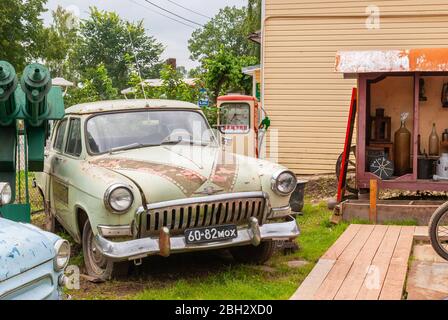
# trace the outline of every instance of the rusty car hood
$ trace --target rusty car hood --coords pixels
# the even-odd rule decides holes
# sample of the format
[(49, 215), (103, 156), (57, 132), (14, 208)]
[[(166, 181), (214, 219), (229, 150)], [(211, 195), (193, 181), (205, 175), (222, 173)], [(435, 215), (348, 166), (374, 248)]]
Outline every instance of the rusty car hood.
[(184, 145), (177, 145), (173, 146), (158, 146), (124, 151), (105, 155), (89, 160), (90, 164), (111, 170), (127, 177), (139, 185), (150, 202), (166, 201), (180, 198), (200, 196), (223, 193), (251, 191), (261, 191), (261, 185), (257, 166), (252, 165), (255, 159), (251, 159), (223, 152), (221, 148)]
[(12, 222), (12, 221), (0, 218), (0, 283), (5, 280), (15, 276), (35, 267), (52, 259), (55, 255), (53, 243), (57, 236), (55, 235), (50, 235), (46, 232), (42, 231), (36, 227), (21, 223)]

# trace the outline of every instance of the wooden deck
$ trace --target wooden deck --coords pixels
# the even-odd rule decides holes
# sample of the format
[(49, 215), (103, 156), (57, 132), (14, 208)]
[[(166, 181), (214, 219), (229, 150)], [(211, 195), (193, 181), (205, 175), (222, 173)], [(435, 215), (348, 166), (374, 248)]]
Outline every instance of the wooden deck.
[(373, 225), (360, 225), (352, 224), (347, 229), (328, 251), (324, 254), (290, 300), (402, 300), (408, 267), (408, 262), (412, 249), (414, 237), (423, 237), (425, 232), (422, 227)]

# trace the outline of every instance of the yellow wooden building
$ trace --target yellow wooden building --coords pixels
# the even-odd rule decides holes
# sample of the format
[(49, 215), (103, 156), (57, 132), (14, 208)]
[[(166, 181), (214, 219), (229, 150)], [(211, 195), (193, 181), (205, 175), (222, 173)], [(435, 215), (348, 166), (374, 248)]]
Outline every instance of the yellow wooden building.
[(335, 72), (335, 58), (337, 50), (390, 49), (401, 49), (427, 47), (448, 47), (448, 0), (292, 0), (264, 0), (262, 19), (263, 23), (261, 40), (262, 48), (261, 83), (261, 100), (272, 121), (273, 128), (278, 129), (278, 161), (292, 169), (298, 174), (334, 173), (336, 158), (342, 152), (352, 87), (356, 85), (355, 80), (343, 79), (342, 75)]

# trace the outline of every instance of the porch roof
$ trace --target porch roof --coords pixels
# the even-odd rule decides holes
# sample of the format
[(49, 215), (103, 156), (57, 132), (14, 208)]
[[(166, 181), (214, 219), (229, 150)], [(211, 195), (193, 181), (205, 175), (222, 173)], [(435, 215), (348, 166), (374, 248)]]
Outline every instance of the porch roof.
[(408, 72), (448, 72), (448, 48), (422, 48), (420, 49), (392, 50), (347, 51), (338, 51), (336, 55), (335, 67), (335, 71), (346, 75), (351, 74), (351, 75), (363, 73), (385, 73)]

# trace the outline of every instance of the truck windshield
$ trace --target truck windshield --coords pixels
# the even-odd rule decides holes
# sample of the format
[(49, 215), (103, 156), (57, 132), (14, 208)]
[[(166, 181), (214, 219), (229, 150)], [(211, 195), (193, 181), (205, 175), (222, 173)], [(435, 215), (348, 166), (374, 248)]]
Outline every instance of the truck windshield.
[(95, 154), (100, 154), (125, 149), (130, 149), (149, 146), (158, 146), (164, 144), (171, 144), (184, 143), (216, 146), (216, 142), (213, 134), (206, 120), (200, 113), (192, 111), (168, 110), (152, 110), (148, 111), (137, 111), (114, 113), (98, 115), (91, 118), (87, 121), (86, 128), (86, 142), (89, 147), (90, 153)]

